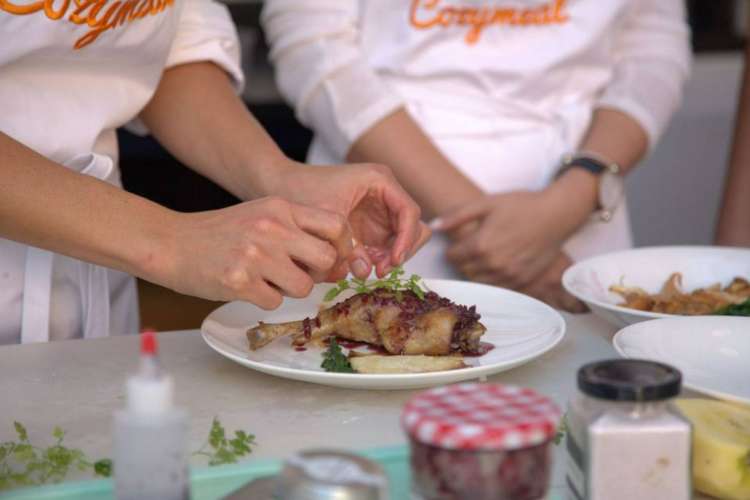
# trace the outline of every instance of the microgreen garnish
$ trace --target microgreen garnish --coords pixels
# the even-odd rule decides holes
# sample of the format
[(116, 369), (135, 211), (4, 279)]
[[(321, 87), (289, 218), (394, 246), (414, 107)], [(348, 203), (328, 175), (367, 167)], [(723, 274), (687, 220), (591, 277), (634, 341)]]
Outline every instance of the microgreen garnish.
[[(17, 440), (0, 443), (0, 491), (11, 488), (34, 486), (50, 483), (58, 483), (64, 480), (71, 470), (90, 471), (96, 476), (109, 477), (113, 474), (113, 461), (107, 458), (95, 461), (88, 458), (82, 450), (69, 448), (62, 444), (66, 433), (59, 427), (55, 427), (52, 433), (54, 444), (44, 449), (31, 443), (27, 430), (20, 422), (14, 422)], [(234, 432), (234, 438), (227, 438), (224, 426), (214, 417), (206, 444), (193, 454), (208, 457), (208, 466), (213, 466), (234, 463), (240, 458), (252, 452), (252, 448), (255, 444), (255, 436), (240, 430)]]
[(352, 289), (357, 293), (368, 293), (378, 289), (385, 289), (394, 292), (397, 300), (401, 300), (403, 291), (410, 291), (423, 301), (424, 297), (424, 290), (422, 286), (422, 280), (420, 276), (413, 274), (407, 279), (401, 277), (406, 273), (401, 266), (397, 266), (384, 278), (373, 281), (367, 281), (366, 279), (354, 278), (350, 280), (341, 280), (337, 282), (336, 286), (328, 291), (324, 298), (325, 303), (335, 299), (338, 295), (346, 290)]
[(255, 436), (240, 430), (235, 431), (234, 437), (230, 439), (226, 436), (226, 430), (215, 416), (212, 423), (207, 442), (197, 451), (192, 454), (209, 458), (208, 465), (212, 466), (235, 463), (242, 457), (252, 452), (252, 448), (255, 444)]
[(320, 366), (328, 372), (353, 373), (355, 372), (346, 356), (342, 352), (341, 348), (338, 344), (334, 336), (331, 340), (327, 350), (323, 352), (323, 361)]

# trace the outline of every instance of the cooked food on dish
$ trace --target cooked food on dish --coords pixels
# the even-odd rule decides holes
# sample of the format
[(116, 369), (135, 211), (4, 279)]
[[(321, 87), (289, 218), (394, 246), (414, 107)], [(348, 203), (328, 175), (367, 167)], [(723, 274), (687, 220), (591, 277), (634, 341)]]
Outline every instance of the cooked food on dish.
[(682, 283), (682, 275), (678, 273), (673, 273), (664, 284), (660, 292), (652, 295), (641, 288), (618, 285), (611, 286), (610, 290), (622, 296), (624, 300), (621, 306), (644, 311), (680, 315), (710, 315), (714, 314), (750, 316), (750, 282), (746, 279), (737, 276), (730, 284), (723, 288), (720, 283), (704, 288), (700, 288), (688, 293), (683, 290)]
[(354, 355), (350, 352), (349, 362), (354, 371), (358, 373), (375, 374), (402, 373), (422, 373), (457, 369), (466, 367), (463, 358), (459, 356), (394, 355), (380, 355), (376, 354)]
[[(480, 355), (488, 350), (488, 345), (479, 342), (486, 330), (474, 306), (459, 305), (433, 292), (396, 287), (390, 282), (383, 287), (366, 289), (320, 312), (316, 317), (280, 324), (261, 323), (247, 331), (250, 350), (261, 348), (279, 337), (291, 336), (293, 348), (302, 349), (309, 345), (340, 349), (334, 341), (339, 340), (344, 346), (352, 349), (359, 346), (367, 347), (367, 352), (352, 352), (349, 366), (361, 373), (401, 373), (435, 371), (465, 367), (461, 355)], [(334, 368), (328, 371), (348, 371)]]
[(480, 337), (486, 332), (474, 308), (457, 305), (433, 292), (427, 293), (422, 300), (409, 290), (401, 292), (400, 301), (392, 290), (378, 289), (371, 292), (357, 294), (320, 312), (316, 317), (287, 323), (275, 324), (262, 323), (247, 332), (251, 350), (258, 349), (278, 337), (292, 335), (294, 346), (303, 346), (309, 343), (320, 345), (331, 336), (381, 347), (389, 354), (428, 355), (446, 355), (458, 352), (475, 353), (479, 348)]

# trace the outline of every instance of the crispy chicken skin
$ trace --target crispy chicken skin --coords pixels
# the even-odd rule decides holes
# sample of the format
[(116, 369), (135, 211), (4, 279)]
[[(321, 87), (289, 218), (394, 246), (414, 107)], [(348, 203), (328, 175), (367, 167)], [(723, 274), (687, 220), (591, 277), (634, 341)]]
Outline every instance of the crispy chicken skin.
[(281, 324), (270, 324), (262, 323), (247, 332), (251, 351), (255, 350), (282, 336), (292, 335), (294, 345), (300, 346), (310, 342), (321, 344), (329, 337), (334, 335), (340, 338), (380, 346), (390, 354), (423, 355), (445, 355), (458, 352), (473, 353), (479, 350), (480, 339), (486, 330), (479, 321), (480, 317), (473, 307), (460, 306), (432, 292), (425, 294), (424, 301), (410, 291), (401, 291), (399, 297), (393, 292), (381, 288), (372, 292), (358, 294), (321, 312), (315, 318)]

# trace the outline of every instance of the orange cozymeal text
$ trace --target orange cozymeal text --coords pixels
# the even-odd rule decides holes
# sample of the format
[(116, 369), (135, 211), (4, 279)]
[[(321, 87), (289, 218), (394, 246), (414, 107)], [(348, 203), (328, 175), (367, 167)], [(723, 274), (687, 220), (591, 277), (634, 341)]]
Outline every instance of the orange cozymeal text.
[(526, 26), (563, 24), (569, 21), (569, 15), (565, 12), (567, 0), (554, 0), (543, 5), (527, 8), (495, 6), (461, 6), (446, 3), (441, 0), (412, 0), (410, 11), (409, 22), (414, 28), (422, 30), (437, 28), (447, 28), (453, 26), (464, 26), (468, 28), (465, 38), (466, 44), (475, 44), (479, 40), (484, 29), (494, 25)]
[(0, 0), (0, 10), (16, 15), (26, 15), (43, 12), (46, 17), (54, 21), (66, 20), (75, 24), (88, 26), (89, 30), (75, 42), (74, 49), (80, 49), (92, 43), (104, 32), (145, 17), (157, 15), (173, 4), (175, 0), (117, 0), (111, 3), (107, 0), (39, 0), (27, 3), (4, 0)]

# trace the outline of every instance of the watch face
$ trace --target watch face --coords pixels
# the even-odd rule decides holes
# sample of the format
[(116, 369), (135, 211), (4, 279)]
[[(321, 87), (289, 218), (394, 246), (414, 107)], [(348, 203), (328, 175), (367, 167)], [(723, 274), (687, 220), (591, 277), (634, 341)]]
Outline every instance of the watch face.
[(600, 181), (599, 198), (600, 206), (605, 210), (612, 212), (620, 203), (624, 195), (625, 186), (623, 177), (610, 172), (606, 172), (602, 174)]

